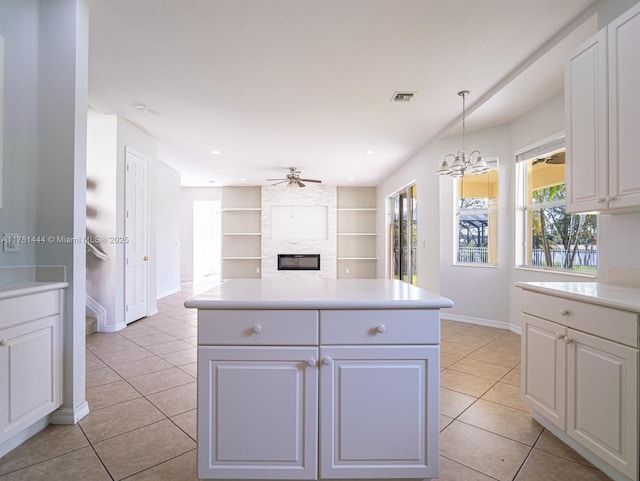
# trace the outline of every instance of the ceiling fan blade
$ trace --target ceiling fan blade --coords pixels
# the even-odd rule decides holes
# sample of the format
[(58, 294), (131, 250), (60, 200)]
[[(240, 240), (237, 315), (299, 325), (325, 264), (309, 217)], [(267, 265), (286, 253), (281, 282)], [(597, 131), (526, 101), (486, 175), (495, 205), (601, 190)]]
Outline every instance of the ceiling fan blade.
[(300, 181), (300, 179), (297, 180), (297, 185), (300, 187), (305, 187), (306, 185)]
[(266, 179), (266, 181), (284, 181), (288, 179), (277, 178), (279, 179)]
[(308, 182), (321, 183), (322, 181), (321, 180), (309, 179), (298, 179), (306, 182)]
[(273, 184), (270, 184), (273, 186), (281, 184), (285, 182), (288, 182), (288, 180), (272, 179), (275, 180), (280, 180), (280, 181)]

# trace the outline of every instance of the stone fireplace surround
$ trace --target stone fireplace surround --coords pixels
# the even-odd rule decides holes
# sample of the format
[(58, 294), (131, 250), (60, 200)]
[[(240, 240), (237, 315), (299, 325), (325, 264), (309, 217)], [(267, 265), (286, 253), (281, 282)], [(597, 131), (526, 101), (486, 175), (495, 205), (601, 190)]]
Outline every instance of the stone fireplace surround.
[[(303, 188), (291, 189), (282, 185), (262, 187), (262, 242), (261, 246), (262, 266), (262, 279), (288, 278), (315, 279), (335, 279), (337, 275), (337, 244), (336, 240), (337, 228), (337, 190), (336, 186), (314, 185), (308, 185)], [(273, 206), (327, 206), (327, 240), (273, 240), (272, 235), (272, 222), (271, 214)], [(321, 270), (278, 270), (277, 261), (278, 254), (321, 254)]]

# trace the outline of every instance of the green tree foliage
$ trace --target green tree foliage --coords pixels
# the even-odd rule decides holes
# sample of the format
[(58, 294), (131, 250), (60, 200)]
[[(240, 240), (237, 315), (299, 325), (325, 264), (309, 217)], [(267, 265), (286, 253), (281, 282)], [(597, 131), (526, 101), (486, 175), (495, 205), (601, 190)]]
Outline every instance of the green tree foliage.
[[(597, 219), (595, 215), (581, 214), (566, 214), (564, 205), (551, 207), (543, 207), (538, 210), (533, 211), (533, 247), (544, 250), (546, 265), (550, 267), (560, 267), (564, 269), (575, 269), (578, 265), (587, 266), (591, 265), (588, 258), (591, 255), (595, 255), (597, 247), (596, 243), (597, 235)], [(566, 195), (565, 183), (533, 191), (533, 204), (546, 204), (565, 199)], [(563, 258), (561, 265), (554, 265), (552, 253), (553, 249), (562, 249), (566, 254)], [(584, 252), (582, 260), (577, 258), (579, 250)]]

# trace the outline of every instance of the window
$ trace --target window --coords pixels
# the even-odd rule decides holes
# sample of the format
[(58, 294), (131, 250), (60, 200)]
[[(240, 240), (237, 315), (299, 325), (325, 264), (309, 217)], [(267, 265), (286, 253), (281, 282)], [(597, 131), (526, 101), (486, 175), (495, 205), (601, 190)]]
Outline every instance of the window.
[(392, 259), (391, 266), (391, 278), (401, 280), (417, 286), (417, 283), (417, 199), (417, 190), (416, 185), (412, 185), (390, 197), (391, 225), (391, 233), (390, 254)]
[(488, 265), (497, 265), (498, 243), (498, 159), (485, 159), (490, 168), (488, 172), (481, 174), (459, 177), (456, 198), (457, 234), (457, 253), (456, 260), (457, 264)]
[(530, 151), (517, 156), (522, 218), (521, 222), (523, 231), (523, 248), (520, 265), (528, 267), (574, 271), (595, 274), (598, 260), (597, 245), (597, 214), (566, 214), (565, 209), (566, 190), (565, 175), (565, 160), (564, 137)]

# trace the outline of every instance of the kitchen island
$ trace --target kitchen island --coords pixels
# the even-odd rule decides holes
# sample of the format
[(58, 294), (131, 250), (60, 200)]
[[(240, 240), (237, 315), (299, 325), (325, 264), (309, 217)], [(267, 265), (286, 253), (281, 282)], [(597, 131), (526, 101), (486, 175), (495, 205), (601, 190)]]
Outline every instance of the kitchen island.
[(312, 280), (270, 280), (234, 279), (185, 302), (186, 307), (198, 309), (198, 476), (203, 479), (425, 479), (438, 477), (440, 309), (453, 306), (450, 300), (400, 281), (376, 279)]

